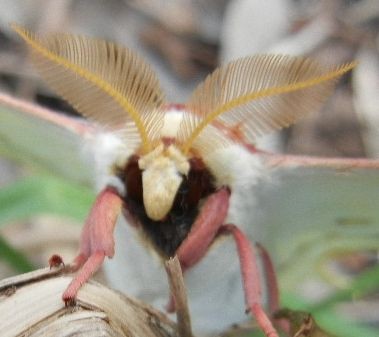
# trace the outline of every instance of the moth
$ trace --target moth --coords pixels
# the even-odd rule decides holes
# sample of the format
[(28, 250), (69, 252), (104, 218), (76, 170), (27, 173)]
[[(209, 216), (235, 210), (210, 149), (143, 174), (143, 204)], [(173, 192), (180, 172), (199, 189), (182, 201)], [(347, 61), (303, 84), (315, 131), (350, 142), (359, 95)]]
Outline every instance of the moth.
[[(169, 297), (162, 260), (174, 255), (178, 256), (185, 274), (195, 332), (208, 333), (220, 331), (231, 324), (245, 319), (243, 300), (266, 336), (278, 336), (268, 314), (264, 309), (262, 292), (276, 281), (273, 276), (265, 275), (270, 269), (269, 263), (263, 262), (264, 268), (259, 268), (257, 248), (249, 242), (261, 241), (286, 261), (291, 252), (291, 231), (329, 228), (346, 219), (369, 225), (361, 231), (366, 235), (361, 246), (366, 248), (372, 244), (372, 232), (377, 233), (378, 214), (375, 202), (379, 161), (371, 160), (332, 159), (275, 155), (254, 147), (257, 137), (290, 125), (309, 112), (320, 107), (333, 90), (336, 80), (355, 66), (354, 62), (338, 66), (326, 66), (307, 58), (282, 55), (259, 55), (239, 59), (217, 69), (198, 86), (185, 104), (168, 104), (153, 71), (142, 59), (130, 50), (107, 41), (66, 34), (36, 35), (17, 25), (12, 26), (29, 46), (32, 62), (49, 85), (84, 117), (84, 121), (64, 117), (14, 102), (10, 97), (0, 96), (1, 103), (11, 109), (3, 112), (3, 121), (13, 121), (12, 108), (28, 111), (22, 123), (33, 123), (36, 118), (42, 121), (41, 132), (70, 144), (68, 152), (58, 153), (54, 167), (62, 171), (86, 168), (81, 180), (96, 175), (99, 193), (83, 228), (78, 255), (69, 268), (78, 272), (62, 296), (65, 302), (71, 302), (83, 284), (100, 268), (106, 257), (115, 258), (104, 266), (112, 285), (159, 306), (164, 305)], [(296, 202), (288, 188), (308, 188), (307, 181), (313, 181), (319, 199), (325, 196), (329, 203), (302, 208), (300, 222), (293, 222), (290, 209), (288, 217), (282, 216), (281, 202), (296, 211)], [(78, 159), (84, 145), (88, 165), (83, 165)], [(370, 203), (350, 208), (363, 195)], [(354, 193), (347, 193), (343, 186), (358, 188)], [(362, 184), (353, 179), (357, 176), (367, 178)], [(262, 200), (255, 195), (274, 196)], [(0, 131), (5, 134), (9, 131), (4, 126)], [(278, 234), (268, 236), (268, 229)], [(175, 310), (172, 301), (167, 309)], [(238, 258), (243, 272), (240, 277)], [(314, 198), (307, 194), (300, 198)]]

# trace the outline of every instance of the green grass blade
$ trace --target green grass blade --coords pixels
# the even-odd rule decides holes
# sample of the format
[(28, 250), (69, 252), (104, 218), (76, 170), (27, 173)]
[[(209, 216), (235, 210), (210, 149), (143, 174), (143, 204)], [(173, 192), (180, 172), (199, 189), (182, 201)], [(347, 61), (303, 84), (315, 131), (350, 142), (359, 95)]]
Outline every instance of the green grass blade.
[(35, 268), (25, 255), (17, 250), (7, 243), (7, 242), (4, 238), (0, 236), (0, 259), (4, 260), (17, 272), (21, 273), (25, 273), (31, 271)]
[(93, 191), (85, 187), (69, 183), (67, 181), (47, 176), (36, 176), (26, 178), (0, 190), (0, 225), (7, 224), (34, 216), (44, 214), (51, 214), (71, 218), (80, 221), (84, 220), (95, 198)]
[[(0, 190), (0, 226), (10, 225), (14, 222), (21, 221), (31, 217), (46, 214), (55, 215), (73, 219), (79, 222), (83, 222), (95, 198), (93, 191), (85, 187), (67, 182), (54, 177), (46, 176), (31, 176), (8, 186)], [(0, 237), (0, 258), (7, 262), (16, 272), (26, 272), (34, 269), (32, 265), (24, 254), (11, 246), (5, 239)]]
[(379, 330), (353, 322), (347, 318), (342, 317), (336, 314), (334, 310), (335, 305), (343, 301), (350, 301), (354, 298), (357, 298), (365, 296), (379, 289), (379, 265), (364, 272), (356, 278), (348, 289), (338, 291), (326, 299), (316, 304), (310, 304), (298, 296), (288, 293), (282, 294), (282, 306), (291, 308), (291, 309), (307, 311), (313, 314), (318, 324), (333, 336), (340, 337), (355, 337), (359, 336), (370, 337), (375, 337), (379, 336)]

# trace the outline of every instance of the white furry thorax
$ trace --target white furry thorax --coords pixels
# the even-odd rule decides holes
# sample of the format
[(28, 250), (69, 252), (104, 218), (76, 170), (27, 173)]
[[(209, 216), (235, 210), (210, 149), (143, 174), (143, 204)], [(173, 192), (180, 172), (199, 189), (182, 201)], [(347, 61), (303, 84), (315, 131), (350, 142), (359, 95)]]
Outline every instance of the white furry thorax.
[(126, 164), (127, 159), (133, 154), (121, 138), (116, 133), (103, 131), (104, 130), (99, 130), (87, 140), (84, 151), (87, 151), (93, 155), (93, 161), (95, 176), (95, 186), (97, 190), (100, 190), (106, 186), (114, 186), (121, 195), (125, 195), (126, 191), (124, 185), (114, 173), (114, 167), (116, 166), (121, 167)]

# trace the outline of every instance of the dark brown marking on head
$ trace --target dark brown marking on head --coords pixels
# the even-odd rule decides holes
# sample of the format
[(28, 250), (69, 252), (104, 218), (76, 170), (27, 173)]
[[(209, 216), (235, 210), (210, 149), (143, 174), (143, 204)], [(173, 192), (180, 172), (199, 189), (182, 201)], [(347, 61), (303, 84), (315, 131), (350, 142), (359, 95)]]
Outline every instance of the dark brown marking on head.
[(174, 201), (173, 206), (164, 219), (159, 221), (154, 221), (147, 216), (143, 202), (142, 179), (142, 171), (139, 169), (137, 156), (133, 156), (129, 160), (123, 172), (120, 176), (126, 187), (126, 191), (125, 201), (128, 206), (128, 211), (141, 225), (147, 238), (151, 241), (153, 245), (160, 253), (166, 257), (173, 256), (178, 247), (188, 234), (198, 214), (199, 210), (200, 201), (216, 190), (215, 189), (212, 176), (200, 158), (194, 158), (190, 159), (190, 169), (187, 176), (183, 176), (183, 180), (179, 188)]

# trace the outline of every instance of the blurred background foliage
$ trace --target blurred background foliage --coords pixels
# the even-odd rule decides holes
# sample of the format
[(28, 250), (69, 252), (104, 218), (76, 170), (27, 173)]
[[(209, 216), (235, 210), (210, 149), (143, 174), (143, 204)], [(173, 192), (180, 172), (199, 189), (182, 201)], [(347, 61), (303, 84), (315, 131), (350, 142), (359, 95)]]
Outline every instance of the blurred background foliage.
[[(197, 0), (54, 0), (0, 0), (0, 90), (69, 115), (76, 115), (75, 111), (45, 87), (26, 60), (23, 46), (10, 29), (9, 22), (17, 22), (33, 30), (45, 33), (57, 30), (100, 37), (118, 42), (140, 52), (157, 72), (169, 101), (184, 102), (198, 82), (220, 64), (242, 56), (258, 53), (277, 53), (309, 55), (323, 62), (342, 63), (355, 59), (359, 61), (359, 67), (344, 79), (321, 112), (308, 117), (289, 130), (263, 139), (259, 145), (267, 150), (310, 155), (356, 157), (379, 157), (379, 1), (375, 0)], [(0, 278), (46, 265), (49, 256), (58, 251), (68, 260), (75, 255), (81, 225), (94, 198), (94, 193), (91, 188), (70, 182), (49, 172), (36, 170), (35, 165), (27, 166), (2, 158), (0, 164)], [(378, 251), (372, 249), (340, 258), (337, 266), (354, 279), (346, 288), (310, 295), (319, 298), (316, 302), (288, 293), (282, 294), (282, 305), (312, 312), (318, 323), (332, 336), (379, 336), (379, 280)]]

